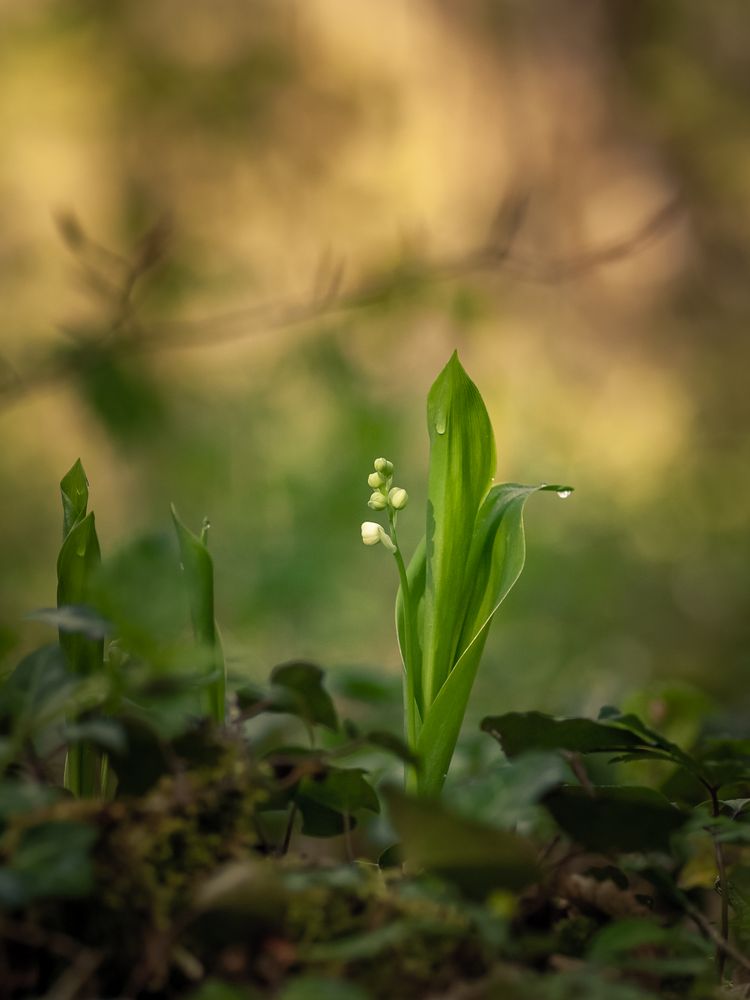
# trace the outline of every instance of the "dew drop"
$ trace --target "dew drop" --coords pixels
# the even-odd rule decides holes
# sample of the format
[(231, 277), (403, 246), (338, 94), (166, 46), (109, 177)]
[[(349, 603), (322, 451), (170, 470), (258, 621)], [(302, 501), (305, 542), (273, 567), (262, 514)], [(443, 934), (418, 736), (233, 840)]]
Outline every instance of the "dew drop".
[(568, 498), (571, 494), (573, 490), (567, 489), (557, 491), (557, 496), (562, 499)]
[(445, 412), (438, 414), (435, 418), (434, 427), (435, 425), (435, 430), (438, 435), (443, 435), (445, 434), (447, 422)]

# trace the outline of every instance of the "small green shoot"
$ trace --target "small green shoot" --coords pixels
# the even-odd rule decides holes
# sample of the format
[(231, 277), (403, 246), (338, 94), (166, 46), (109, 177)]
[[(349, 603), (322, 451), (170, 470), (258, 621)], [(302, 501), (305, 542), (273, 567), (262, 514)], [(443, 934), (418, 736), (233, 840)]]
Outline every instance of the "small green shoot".
[(387, 512), (389, 531), (373, 521), (362, 524), (362, 541), (369, 546), (381, 542), (395, 557), (401, 581), (396, 606), (397, 633), (405, 672), (405, 725), (408, 742), (421, 761), (420, 770), (407, 770), (407, 787), (426, 795), (439, 794), (449, 768), (492, 619), (522, 571), (525, 557), (523, 510), (527, 498), (538, 491), (553, 491), (563, 498), (573, 491), (567, 486), (505, 484), (492, 486), (496, 460), (494, 437), (484, 402), (454, 353), (430, 390), (427, 407), (430, 453), (426, 532), (407, 569), (397, 540), (396, 517), (409, 500), (405, 490), (393, 486), (393, 464), (379, 457), (367, 482), (373, 490), (369, 503), (370, 509)]
[[(63, 542), (57, 561), (57, 608), (85, 605), (92, 575), (101, 563), (101, 557), (93, 512), (87, 513), (88, 497), (88, 483), (81, 461), (77, 460), (60, 483), (63, 511)], [(68, 748), (65, 766), (64, 786), (78, 796), (98, 795), (106, 781), (107, 762), (99, 751), (83, 740)], [(103, 672), (103, 641), (60, 628), (59, 641), (69, 669), (74, 675), (87, 676)]]
[(181, 521), (173, 504), (171, 510), (179, 544), (181, 561), (187, 590), (194, 636), (197, 644), (210, 652), (210, 671), (212, 678), (206, 686), (204, 708), (207, 714), (221, 725), (225, 720), (226, 674), (223, 653), (214, 614), (214, 583), (213, 562), (207, 546), (209, 523), (205, 519), (199, 536), (194, 535)]

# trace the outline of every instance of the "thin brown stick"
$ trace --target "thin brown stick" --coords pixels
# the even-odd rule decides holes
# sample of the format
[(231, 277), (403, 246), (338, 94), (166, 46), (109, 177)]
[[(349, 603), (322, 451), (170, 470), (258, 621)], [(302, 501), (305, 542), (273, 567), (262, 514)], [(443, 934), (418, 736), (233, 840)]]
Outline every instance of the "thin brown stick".
[[(121, 283), (112, 294), (114, 313), (105, 336), (93, 344), (119, 354), (157, 352), (172, 349), (198, 348), (239, 341), (255, 335), (277, 332), (333, 316), (363, 309), (388, 296), (400, 281), (437, 285), (476, 274), (504, 271), (518, 280), (543, 284), (568, 282), (598, 267), (632, 256), (663, 236), (682, 211), (679, 199), (671, 199), (632, 233), (622, 239), (563, 258), (536, 260), (512, 252), (512, 243), (522, 219), (526, 201), (509, 198), (510, 209), (501, 213), (501, 224), (494, 226), (490, 238), (467, 252), (431, 261), (408, 261), (386, 275), (368, 276), (347, 292), (339, 292), (343, 270), (341, 263), (332, 268), (331, 279), (322, 292), (318, 287), (310, 298), (262, 303), (198, 319), (138, 324), (132, 296), (138, 281), (155, 263), (147, 249), (133, 263), (115, 254), (110, 255), (126, 270)], [(33, 369), (25, 376), (0, 358), (1, 362), (13, 375), (0, 387), (0, 410), (73, 375), (73, 359), (77, 365), (86, 364), (83, 350), (73, 358), (47, 357), (29, 367)]]

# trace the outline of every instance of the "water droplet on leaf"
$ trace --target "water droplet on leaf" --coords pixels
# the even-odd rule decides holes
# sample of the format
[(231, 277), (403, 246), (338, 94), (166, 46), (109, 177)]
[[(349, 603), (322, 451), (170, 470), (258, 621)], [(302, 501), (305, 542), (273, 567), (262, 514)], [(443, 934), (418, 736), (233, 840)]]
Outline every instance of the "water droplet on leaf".
[(557, 491), (557, 496), (562, 499), (566, 499), (571, 495), (572, 491), (571, 489), (565, 489)]

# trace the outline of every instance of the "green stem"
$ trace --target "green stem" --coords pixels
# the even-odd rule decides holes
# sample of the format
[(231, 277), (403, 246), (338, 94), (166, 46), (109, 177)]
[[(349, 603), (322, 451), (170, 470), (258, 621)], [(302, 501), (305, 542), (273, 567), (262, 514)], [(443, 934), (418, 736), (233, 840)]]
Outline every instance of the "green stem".
[[(416, 753), (417, 739), (417, 710), (414, 686), (415, 674), (415, 659), (417, 647), (416, 636), (416, 622), (414, 617), (406, 567), (398, 544), (396, 530), (396, 512), (389, 508), (388, 514), (392, 539), (395, 546), (394, 556), (399, 574), (403, 600), (405, 627), (404, 669), (405, 673), (405, 709), (407, 742), (410, 749)], [(417, 777), (415, 768), (407, 765), (405, 769), (405, 784), (407, 791), (416, 791)]]

